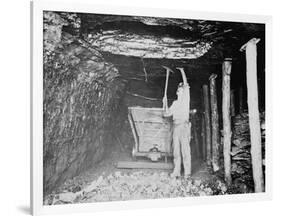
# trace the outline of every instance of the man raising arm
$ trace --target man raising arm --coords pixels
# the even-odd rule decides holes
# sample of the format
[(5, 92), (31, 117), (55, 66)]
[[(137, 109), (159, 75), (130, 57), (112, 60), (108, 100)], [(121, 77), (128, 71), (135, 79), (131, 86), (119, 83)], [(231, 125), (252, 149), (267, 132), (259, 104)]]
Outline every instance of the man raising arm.
[[(173, 146), (174, 168), (173, 173), (170, 175), (173, 177), (177, 177), (181, 175), (181, 162), (183, 162), (184, 168), (184, 176), (189, 177), (191, 173), (191, 166), (190, 143), (190, 138), (191, 124), (189, 121), (190, 99), (190, 88), (187, 82), (186, 76), (183, 68), (177, 68), (181, 72), (183, 83), (178, 84), (177, 95), (177, 100), (174, 101), (169, 109), (167, 103), (164, 103), (164, 117), (173, 116)], [(162, 102), (167, 101), (165, 97)]]

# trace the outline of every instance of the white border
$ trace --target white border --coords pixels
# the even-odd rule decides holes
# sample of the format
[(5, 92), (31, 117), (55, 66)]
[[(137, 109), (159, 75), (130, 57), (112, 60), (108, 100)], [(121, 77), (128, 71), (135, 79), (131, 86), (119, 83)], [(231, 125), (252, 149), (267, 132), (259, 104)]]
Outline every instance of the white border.
[[(31, 6), (32, 12), (31, 21), (32, 31), (31, 52), (32, 58), (31, 63), (32, 67), (31, 76), (31, 207), (33, 215), (68, 213), (76, 213), (102, 211), (108, 211), (129, 209), (152, 208), (193, 205), (198, 204), (209, 204), (227, 202), (235, 202), (265, 200), (270, 200), (272, 197), (272, 139), (272, 105), (271, 68), (271, 41), (272, 19), (268, 16), (262, 16), (238, 14), (202, 12), (145, 8), (137, 8), (121, 7), (105, 5), (83, 4), (75, 2), (49, 1), (42, 1), (36, 0)], [(267, 141), (266, 162), (267, 166), (266, 173), (266, 192), (261, 194), (227, 195), (219, 196), (197, 197), (133, 201), (108, 202), (104, 203), (74, 204), (50, 206), (43, 206), (43, 110), (43, 10), (63, 11), (124, 15), (135, 15), (144, 16), (163, 17), (212, 20), (260, 23), (266, 23), (266, 66), (267, 70), (266, 77), (266, 111), (267, 133)]]

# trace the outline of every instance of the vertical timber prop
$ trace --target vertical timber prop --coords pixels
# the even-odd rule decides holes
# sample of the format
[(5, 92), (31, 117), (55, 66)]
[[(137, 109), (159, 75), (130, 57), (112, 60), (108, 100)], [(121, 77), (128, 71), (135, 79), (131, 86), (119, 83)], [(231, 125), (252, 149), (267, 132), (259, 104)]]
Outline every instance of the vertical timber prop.
[(192, 128), (191, 128), (193, 140), (194, 140), (194, 146), (195, 154), (197, 158), (202, 158), (202, 155), (200, 150), (200, 146), (199, 146), (200, 144), (198, 134), (197, 132), (198, 130), (197, 115), (195, 115), (197, 114), (193, 115), (192, 122)]
[(230, 103), (231, 113), (231, 117), (235, 116), (235, 112), (236, 114), (235, 109), (235, 92), (236, 91), (232, 90), (230, 92)]
[(205, 123), (206, 141), (206, 161), (208, 166), (211, 166), (211, 132), (210, 119), (210, 115), (209, 94), (208, 85), (203, 85), (203, 89), (204, 103), (204, 117)]
[(243, 89), (241, 86), (239, 89), (239, 112), (240, 114), (243, 113)]
[(251, 153), (253, 176), (255, 188), (255, 192), (264, 192), (264, 180), (262, 168), (262, 151), (261, 140), (260, 121), (259, 112), (258, 97), (257, 74), (257, 48), (256, 44), (261, 40), (254, 38), (241, 47), (240, 51), (246, 50), (246, 65), (247, 85), (248, 99), (249, 121), (250, 130), (251, 148)]
[(223, 76), (222, 81), (222, 103), (223, 123), (223, 149), (224, 159), (225, 179), (227, 185), (230, 185), (232, 181), (231, 174), (231, 154), (230, 156), (231, 150), (231, 127), (230, 106), (230, 79), (232, 63), (231, 59), (228, 58), (223, 62), (222, 69)]
[[(204, 110), (203, 111), (200, 115), (201, 123), (201, 148), (203, 162), (204, 160), (206, 163), (206, 134), (205, 117)], [(201, 96), (201, 101), (203, 109), (204, 109), (204, 97), (203, 89), (202, 87)]]
[(212, 163), (213, 171), (215, 172), (219, 170), (220, 169), (219, 164), (219, 128), (218, 113), (217, 98), (216, 83), (216, 79), (217, 75), (216, 74), (212, 74), (209, 79), (210, 81), (210, 95), (211, 113), (212, 135)]
[(202, 115), (201, 118), (201, 132), (202, 146), (201, 144), (202, 152), (202, 157), (203, 161), (206, 161), (206, 137), (205, 122), (204, 115)]

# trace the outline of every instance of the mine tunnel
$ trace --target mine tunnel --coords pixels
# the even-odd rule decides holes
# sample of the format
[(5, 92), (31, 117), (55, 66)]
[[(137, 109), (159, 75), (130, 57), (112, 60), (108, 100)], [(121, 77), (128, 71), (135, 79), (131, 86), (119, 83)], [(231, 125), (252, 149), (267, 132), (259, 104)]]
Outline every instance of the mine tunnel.
[(232, 107), (234, 116), (247, 110), (246, 60), (245, 54), (239, 50), (243, 44), (253, 38), (261, 38), (257, 48), (257, 68), (259, 92), (259, 110), (265, 110), (265, 26), (261, 24), (198, 20), (159, 18), (56, 12), (44, 12), (44, 21), (46, 25), (44, 31), (44, 161), (44, 192), (48, 194), (59, 187), (65, 182), (89, 170), (95, 170), (97, 176), (101, 170), (105, 169), (104, 164), (110, 169), (116, 169), (115, 164), (119, 160), (133, 160), (132, 151), (135, 143), (134, 136), (128, 117), (128, 107), (162, 108), (162, 100), (164, 96), (167, 74), (164, 66), (174, 71), (169, 74), (167, 93), (169, 107), (176, 98), (177, 85), (183, 80), (178, 68), (183, 68), (190, 86), (190, 110), (195, 112), (189, 116), (192, 123), (191, 150), (192, 169), (195, 173), (206, 160), (206, 132), (203, 125), (205, 110), (204, 103), (203, 86), (209, 85), (211, 74), (216, 75), (216, 80), (219, 133), (220, 139), (222, 127), (222, 65), (226, 58), (231, 59), (232, 67), (231, 73)]
[[(177, 99), (176, 93), (178, 84), (183, 81), (180, 72), (174, 67), (183, 67), (187, 75), (187, 79), (190, 86), (190, 107), (191, 111), (197, 110), (195, 114), (191, 115), (191, 119), (195, 128), (194, 129), (198, 127), (198, 130), (194, 130), (191, 148), (193, 153), (193, 159), (198, 160), (202, 157), (202, 146), (200, 146), (201, 133), (199, 125), (200, 123), (200, 117), (202, 114), (202, 91), (201, 86), (208, 81), (208, 74), (215, 70), (215, 66), (206, 68), (202, 67), (186, 67), (186, 62), (182, 62), (175, 60), (167, 60), (143, 59), (135, 57), (118, 56), (114, 55), (109, 55), (105, 57), (108, 61), (113, 63), (118, 68), (119, 73), (125, 75), (119, 78), (126, 80), (126, 89), (120, 105), (123, 107), (120, 111), (120, 115), (124, 116), (125, 126), (124, 130), (121, 131), (121, 138), (123, 133), (130, 136), (131, 140), (123, 140), (123, 142), (128, 144), (134, 142), (133, 138), (132, 129), (130, 126), (127, 118), (128, 114), (128, 107), (135, 107), (137, 106), (149, 108), (162, 108), (162, 100), (164, 96), (165, 85), (167, 70), (161, 66), (166, 66), (173, 69), (173, 72), (169, 74), (167, 91), (168, 105), (171, 106), (172, 102)], [(128, 74), (133, 71), (136, 73), (128, 77)], [(196, 139), (197, 145), (194, 144)], [(118, 128), (118, 133), (120, 132)]]

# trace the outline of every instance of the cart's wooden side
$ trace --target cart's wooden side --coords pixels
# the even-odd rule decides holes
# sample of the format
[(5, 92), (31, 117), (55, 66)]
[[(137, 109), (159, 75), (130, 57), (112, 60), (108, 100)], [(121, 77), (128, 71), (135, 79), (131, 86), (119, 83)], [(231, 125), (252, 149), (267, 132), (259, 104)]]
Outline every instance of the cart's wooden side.
[(147, 152), (154, 148), (158, 149), (161, 152), (170, 152), (170, 148), (171, 134), (169, 125), (165, 124), (158, 123), (144, 122), (134, 122), (138, 125), (142, 132), (141, 136), (139, 136), (139, 151), (142, 152)]
[(171, 156), (171, 143), (172, 139), (171, 130), (171, 124), (168, 119), (163, 118), (162, 113), (163, 112), (161, 108), (153, 108), (133, 107), (129, 107), (128, 116), (131, 128), (134, 136), (135, 142), (135, 146), (133, 154), (141, 156), (145, 156), (153, 150), (155, 150), (161, 154), (161, 156)]

